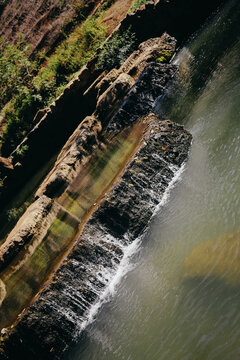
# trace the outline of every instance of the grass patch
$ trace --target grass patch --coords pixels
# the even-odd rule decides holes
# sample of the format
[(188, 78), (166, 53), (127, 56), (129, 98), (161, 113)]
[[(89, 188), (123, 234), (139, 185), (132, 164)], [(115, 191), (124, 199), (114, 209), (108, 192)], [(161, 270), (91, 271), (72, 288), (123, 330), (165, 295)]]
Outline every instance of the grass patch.
[[(45, 65), (37, 74), (38, 61), (30, 62), (27, 56), (29, 47), (21, 40), (21, 44), (17, 46), (8, 45), (7, 50), (2, 56), (8, 73), (12, 73), (12, 62), (14, 67), (13, 76), (9, 76), (7, 87), (4, 82), (1, 88), (0, 101), (2, 101), (2, 107), (11, 99), (12, 99), (4, 109), (4, 114), (6, 125), (3, 130), (2, 137), (1, 152), (3, 156), (8, 156), (15, 148), (32, 127), (32, 120), (38, 109), (48, 106), (61, 93), (65, 86), (77, 71), (92, 57), (96, 50), (107, 37), (107, 32), (105, 26), (101, 21), (104, 10), (100, 8), (95, 15), (87, 18), (80, 26), (76, 27), (69, 37), (58, 46), (54, 54), (48, 58), (45, 58)], [(0, 73), (4, 75), (4, 67), (0, 62)], [(9, 93), (4, 94), (5, 88), (9, 89)], [(12, 56), (15, 61), (10, 61)]]
[[(0, 109), (3, 109), (2, 113), (5, 125), (2, 132), (1, 137), (0, 152), (2, 156), (8, 156), (16, 147), (33, 126), (32, 120), (39, 109), (49, 106), (62, 91), (68, 82), (81, 67), (92, 57), (96, 50), (103, 42), (107, 36), (107, 30), (105, 25), (102, 20), (107, 10), (111, 7), (115, 0), (107, 0), (103, 2), (94, 15), (90, 16), (84, 21), (82, 16), (81, 25), (76, 26), (69, 36), (65, 35), (66, 37), (51, 56), (47, 57), (44, 52), (40, 52), (34, 61), (29, 61), (28, 56), (30, 47), (24, 42), (23, 38), (19, 38), (19, 43), (15, 45), (5, 44), (0, 44), (1, 51), (0, 56)], [(119, 67), (134, 49), (135, 41), (135, 36), (129, 29), (122, 34), (114, 35), (112, 39), (105, 45), (98, 62), (98, 67), (102, 69), (110, 69), (114, 67)], [(78, 7), (78, 16), (81, 16), (82, 2), (77, 0), (70, 5)], [(44, 65), (40, 69), (40, 63)], [(67, 2), (63, 0), (63, 5)]]

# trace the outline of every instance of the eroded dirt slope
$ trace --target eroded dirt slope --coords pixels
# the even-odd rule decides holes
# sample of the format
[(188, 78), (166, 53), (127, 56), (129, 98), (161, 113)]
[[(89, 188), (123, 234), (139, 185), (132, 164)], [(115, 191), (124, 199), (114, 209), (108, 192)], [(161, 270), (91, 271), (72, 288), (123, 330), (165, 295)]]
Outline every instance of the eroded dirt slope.
[(62, 31), (73, 18), (78, 18), (78, 22), (89, 14), (100, 1), (101, 0), (29, 0), (25, 1), (19, 0), (10, 0), (0, 17), (0, 35), (5, 37), (12, 42), (17, 42), (20, 33), (24, 34), (26, 41), (32, 45), (32, 51), (45, 49), (48, 50), (56, 44), (60, 37)]

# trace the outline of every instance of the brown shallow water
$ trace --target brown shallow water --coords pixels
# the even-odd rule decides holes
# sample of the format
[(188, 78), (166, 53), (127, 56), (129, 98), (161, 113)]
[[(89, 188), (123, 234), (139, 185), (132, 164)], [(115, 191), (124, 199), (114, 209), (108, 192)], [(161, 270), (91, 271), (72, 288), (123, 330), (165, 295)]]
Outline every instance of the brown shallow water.
[(121, 173), (128, 162), (137, 150), (146, 127), (146, 124), (140, 123), (123, 131), (115, 137), (111, 139), (105, 149), (98, 149), (91, 158), (88, 163), (81, 168), (78, 175), (73, 183), (68, 187), (66, 191), (56, 202), (60, 205), (60, 209), (56, 217), (51, 224), (46, 235), (40, 244), (36, 241), (32, 245), (33, 251), (29, 252), (23, 262), (16, 258), (11, 266), (1, 273), (1, 279), (4, 283), (6, 288), (6, 296), (0, 308), (0, 329), (9, 326), (32, 300), (43, 284), (50, 276), (73, 246), (77, 236), (81, 230), (90, 213), (96, 208), (109, 189)]

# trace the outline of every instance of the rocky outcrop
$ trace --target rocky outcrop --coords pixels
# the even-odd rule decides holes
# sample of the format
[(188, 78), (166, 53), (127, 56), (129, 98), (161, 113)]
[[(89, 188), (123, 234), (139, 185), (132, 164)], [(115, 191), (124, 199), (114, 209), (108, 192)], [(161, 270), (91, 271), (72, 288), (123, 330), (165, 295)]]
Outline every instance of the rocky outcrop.
[(119, 72), (124, 72), (130, 75), (136, 79), (138, 78), (148, 63), (152, 62), (158, 59), (161, 62), (169, 62), (174, 53), (174, 49), (176, 48), (176, 39), (170, 36), (165, 32), (161, 37), (151, 38), (141, 43), (136, 51), (134, 51), (126, 61), (122, 65), (119, 70)]
[(149, 125), (140, 147), (119, 181), (105, 198), (86, 224), (75, 246), (55, 275), (56, 280), (51, 283), (43, 290), (38, 299), (29, 309), (18, 324), (5, 335), (2, 345), (3, 359), (12, 359), (16, 357), (43, 359), (59, 359), (72, 341), (77, 339), (82, 330), (87, 324), (92, 307), (101, 304), (103, 293), (114, 276), (123, 259), (128, 246), (142, 234), (163, 196), (169, 184), (186, 159), (191, 142), (191, 135), (181, 126), (169, 121), (160, 121), (156, 115), (150, 114), (143, 121)]
[[(0, 269), (1, 271), (7, 267), (14, 259), (16, 268), (16, 262), (21, 262), (23, 258), (32, 253), (31, 247), (34, 243), (35, 248), (38, 243), (40, 243), (44, 236), (45, 236), (50, 225), (60, 208), (54, 203), (52, 199), (43, 196), (29, 206), (29, 207), (25, 213), (20, 219), (17, 224), (9, 235), (4, 243), (0, 248)], [(20, 252), (24, 249), (24, 253)]]
[[(104, 76), (99, 78), (90, 89), (86, 91), (84, 97), (95, 92), (96, 109), (92, 116), (88, 117), (79, 125), (62, 150), (52, 170), (38, 190), (35, 196), (40, 196), (44, 194), (51, 197), (56, 197), (60, 195), (77, 174), (79, 167), (91, 153), (93, 147), (101, 142), (102, 130), (108, 129), (111, 130), (121, 129), (137, 120), (140, 117), (150, 112), (153, 108), (155, 100), (162, 94), (169, 80), (171, 80), (177, 70), (176, 66), (154, 62), (149, 63), (148, 61), (156, 60), (159, 56), (167, 53), (172, 55), (175, 51), (176, 41), (167, 34), (163, 34), (162, 38), (151, 39), (140, 45), (134, 56), (130, 56), (119, 70), (114, 69)], [(128, 74), (132, 72), (135, 74), (135, 80)], [(139, 69), (146, 68), (138, 77)], [(121, 73), (123, 68), (127, 73)], [(70, 92), (73, 86), (69, 85)]]
[(61, 195), (61, 194), (72, 181), (79, 171), (79, 167), (88, 159), (99, 142), (98, 138), (101, 131), (101, 123), (93, 116), (89, 116), (79, 125), (67, 142), (61, 151), (54, 166), (41, 185), (36, 193), (36, 198), (45, 195), (54, 198)]
[(173, 65), (169, 64), (163, 64), (155, 62), (148, 64), (140, 76), (136, 83), (130, 91), (127, 97), (119, 109), (114, 115), (111, 119), (107, 125), (107, 131), (114, 131), (119, 130), (132, 123), (136, 121), (140, 117), (145, 115), (153, 110), (155, 102), (164, 92), (168, 83), (172, 80), (177, 71), (177, 67)]
[(127, 74), (123, 73), (118, 76), (118, 77), (112, 84), (99, 98), (97, 103), (95, 112), (100, 121), (103, 126), (108, 123), (109, 120), (120, 105), (124, 98), (135, 82), (133, 78)]
[[(24, 141), (12, 155), (13, 165), (21, 163), (22, 166), (17, 166), (10, 174), (3, 169), (1, 171), (0, 178), (4, 180), (4, 186), (0, 190), (0, 199), (2, 204), (6, 203), (18, 190), (32, 175), (35, 171), (53, 156), (58, 151), (81, 121), (87, 116), (93, 114), (97, 100), (97, 96), (106, 90), (106, 86), (110, 85), (120, 74), (118, 71), (112, 72), (109, 80), (105, 79), (101, 84), (100, 88), (93, 85), (98, 83), (97, 79), (102, 78), (101, 72), (96, 66), (98, 59), (99, 50), (94, 57), (76, 76), (69, 84), (63, 93), (47, 111), (36, 126), (28, 135)], [(131, 30), (136, 33), (136, 42), (140, 43), (154, 37), (159, 37), (159, 35), (167, 31), (182, 41), (190, 34), (199, 27), (209, 14), (225, 0), (215, 0), (210, 2), (206, 0), (193, 2), (190, 0), (178, 0), (162, 1), (156, 0), (145, 5), (132, 14), (128, 14), (119, 25), (118, 30), (123, 32), (131, 26)], [(131, 62), (135, 62), (135, 53), (129, 62), (130, 70), (122, 69), (136, 80), (137, 76), (142, 69), (141, 67), (131, 66)], [(19, 147), (26, 145), (26, 150), (23, 158), (19, 159), (18, 152)], [(154, 45), (147, 42), (149, 48)], [(55, 136), (56, 130), (58, 128), (58, 136)], [(42, 139), (44, 138), (44, 146), (42, 146)], [(165, 53), (164, 57), (170, 55)]]

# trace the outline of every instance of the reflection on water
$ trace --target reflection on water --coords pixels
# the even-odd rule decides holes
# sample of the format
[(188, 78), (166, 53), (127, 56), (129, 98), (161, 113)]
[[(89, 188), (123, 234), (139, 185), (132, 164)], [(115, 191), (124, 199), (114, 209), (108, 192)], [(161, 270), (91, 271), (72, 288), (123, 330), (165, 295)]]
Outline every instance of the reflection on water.
[[(120, 285), (116, 295), (109, 304), (105, 305), (96, 321), (85, 331), (80, 342), (65, 357), (69, 360), (212, 360), (240, 360), (240, 287), (238, 282), (233, 281), (235, 276), (240, 277), (239, 263), (234, 269), (234, 263), (238, 254), (238, 240), (226, 253), (228, 266), (222, 269), (222, 276), (218, 278), (211, 272), (218, 265), (219, 253), (212, 251), (212, 268), (208, 268), (202, 277), (192, 278), (187, 281), (184, 277), (184, 261), (199, 244), (204, 243), (209, 244), (219, 238), (223, 239), (230, 234), (237, 234), (240, 230), (240, 209), (239, 205), (240, 193), (240, 171), (239, 167), (240, 145), (240, 56), (239, 23), (240, 5), (238, 1), (230, 1), (224, 17), (220, 16), (188, 46), (194, 60), (193, 79), (189, 80), (190, 88), (184, 89), (175, 101), (175, 106), (172, 110), (173, 119), (179, 119), (192, 132), (194, 139), (189, 161), (181, 180), (173, 190), (169, 201), (160, 211), (153, 221), (141, 249), (132, 260), (136, 267), (125, 278)], [(196, 89), (197, 79), (199, 79), (199, 89)], [(219, 250), (223, 259), (225, 255)], [(222, 246), (222, 252), (227, 249)]]
[(38, 235), (33, 237), (30, 246), (25, 246), (25, 248), (1, 274), (1, 279), (5, 285), (5, 289), (2, 282), (0, 282), (0, 300), (6, 296), (0, 309), (0, 329), (9, 325), (16, 319), (18, 315), (32, 300), (43, 284), (57, 267), (72, 247), (78, 234), (88, 217), (90, 212), (96, 207), (105, 193), (121, 172), (128, 161), (134, 154), (140, 143), (146, 124), (138, 123), (132, 127), (124, 130), (114, 138), (109, 140), (105, 149), (97, 150), (88, 163), (82, 166), (76, 179), (66, 190), (66, 192), (59, 198), (55, 204), (52, 217), (52, 222), (43, 239)]

